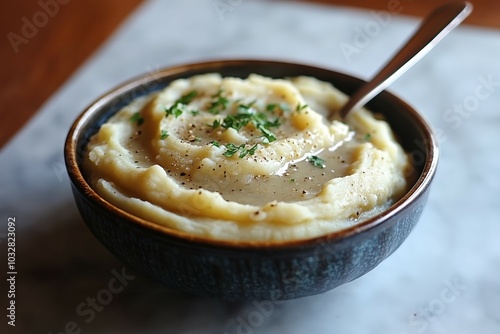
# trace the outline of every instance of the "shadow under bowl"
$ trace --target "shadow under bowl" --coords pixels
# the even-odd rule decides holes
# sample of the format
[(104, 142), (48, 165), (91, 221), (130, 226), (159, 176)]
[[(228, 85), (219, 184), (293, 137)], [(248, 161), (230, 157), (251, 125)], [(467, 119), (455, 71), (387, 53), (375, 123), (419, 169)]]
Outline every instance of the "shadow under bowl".
[(135, 270), (170, 287), (198, 295), (229, 300), (284, 300), (322, 293), (359, 277), (370, 271), (399, 247), (417, 223), (427, 199), (429, 188), (437, 166), (438, 152), (435, 139), (427, 123), (414, 109), (386, 90), (367, 104), (372, 111), (383, 114), (412, 160), (413, 183), (407, 193), (387, 210), (376, 216), (350, 228), (311, 239), (282, 242), (236, 242), (211, 240), (155, 224), (134, 216), (104, 200), (90, 187), (81, 170), (83, 154), (90, 137), (115, 113), (135, 99), (162, 89), (174, 80), (200, 74), (216, 72), (224, 76), (246, 77), (252, 73), (278, 78), (306, 75), (328, 82), (349, 95), (364, 82), (360, 79), (330, 70), (302, 64), (260, 60), (224, 60), (192, 64), (163, 69), (132, 80), (103, 95), (82, 112), (71, 127), (66, 140), (64, 154), (75, 200), (83, 219), (97, 239), (121, 260)]

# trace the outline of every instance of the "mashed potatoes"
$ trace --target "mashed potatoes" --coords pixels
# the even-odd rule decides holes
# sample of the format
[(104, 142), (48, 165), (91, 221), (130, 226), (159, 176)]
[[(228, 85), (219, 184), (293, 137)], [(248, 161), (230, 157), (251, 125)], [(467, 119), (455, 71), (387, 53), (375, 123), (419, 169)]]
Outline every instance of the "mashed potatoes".
[(328, 116), (346, 102), (345, 96), (329, 84), (309, 77), (286, 79), (272, 79), (252, 74), (246, 79), (223, 77), (217, 74), (207, 74), (174, 81), (164, 90), (136, 100), (109, 119), (90, 140), (83, 167), (93, 188), (109, 202), (141, 218), (195, 235), (221, 240), (276, 241), (304, 239), (335, 231), (357, 223), (385, 209), (406, 190), (405, 171), (408, 163), (406, 154), (397, 142), (386, 122), (377, 119), (368, 111), (363, 109), (352, 116), (347, 124), (339, 120), (329, 121)]

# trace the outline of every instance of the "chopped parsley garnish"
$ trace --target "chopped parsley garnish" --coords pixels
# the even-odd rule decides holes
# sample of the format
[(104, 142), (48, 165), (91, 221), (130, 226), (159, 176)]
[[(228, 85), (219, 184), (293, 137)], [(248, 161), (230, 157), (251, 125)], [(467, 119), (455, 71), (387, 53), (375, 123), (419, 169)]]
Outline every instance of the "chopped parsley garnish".
[(214, 114), (218, 114), (222, 111), (228, 107), (229, 101), (228, 99), (223, 96), (222, 95), (223, 91), (219, 89), (218, 93), (212, 96), (214, 99), (208, 109), (208, 112)]
[(233, 115), (229, 115), (225, 117), (222, 123), (222, 126), (227, 129), (232, 128), (238, 131), (239, 130), (243, 127), (247, 125), (252, 119), (253, 115), (249, 113), (239, 113), (241, 114)]
[(268, 129), (271, 128), (277, 127), (280, 125), (278, 117), (272, 121), (269, 120), (264, 113), (258, 113), (254, 115), (254, 119), (252, 120), (254, 124), (262, 133), (268, 142), (271, 142), (276, 140), (276, 139), (275, 135)]
[(206, 124), (209, 126), (213, 128), (214, 129), (218, 128), (221, 124), (220, 120), (216, 119), (217, 120), (214, 120), (212, 124)]
[(278, 127), (280, 124), (277, 118), (272, 121), (268, 119), (264, 113), (245, 113), (247, 112), (234, 115), (229, 115), (225, 117), (222, 123), (222, 127), (227, 129), (232, 128), (238, 131), (242, 128), (251, 123), (261, 132), (266, 139), (267, 142), (271, 142), (276, 140), (276, 136), (268, 128)]
[(249, 148), (246, 147), (246, 144), (236, 145), (232, 143), (229, 143), (225, 145), (226, 147), (226, 151), (222, 154), (227, 157), (231, 157), (235, 155), (235, 154), (239, 152), (239, 158), (243, 158), (248, 155), (253, 155), (257, 149), (259, 144), (258, 143)]
[[(238, 145), (231, 143), (225, 144), (225, 152), (222, 154), (227, 157), (232, 157), (237, 154), (241, 158), (255, 153), (259, 144), (267, 144), (278, 139), (270, 129), (280, 126), (280, 121), (278, 117), (272, 117), (272, 114), (276, 116), (275, 111), (279, 116), (282, 112), (290, 110), (288, 105), (284, 103), (274, 104), (268, 104), (265, 108), (265, 110), (260, 112), (256, 110), (254, 106), (256, 102), (255, 100), (248, 103), (243, 103), (241, 99), (231, 100), (223, 96), (223, 91), (221, 88), (217, 93), (212, 96), (212, 100), (208, 106), (207, 111), (212, 114), (217, 115), (227, 110), (231, 104), (231, 110), (233, 110), (234, 114), (227, 115), (223, 118), (213, 120), (211, 124), (209, 122), (206, 126), (216, 129), (220, 127), (227, 129), (231, 128), (238, 131), (250, 124), (262, 134), (263, 139), (261, 143), (257, 143), (252, 146), (245, 144)], [(221, 144), (216, 141), (210, 143), (218, 148)]]
[(370, 141), (371, 139), (371, 134), (370, 133), (366, 133), (364, 137), (365, 142), (366, 141)]
[(258, 113), (254, 114), (254, 119), (253, 121), (263, 125), (267, 128), (278, 127), (280, 124), (279, 120), (280, 119), (276, 118), (272, 121), (270, 121), (264, 113)]
[(246, 154), (242, 156), (240, 153), (240, 158), (242, 158), (247, 154), (251, 156), (254, 155), (257, 149), (259, 144), (258, 143), (256, 144), (246, 151)]
[(258, 123), (257, 127), (262, 133), (268, 143), (272, 142), (276, 140), (276, 136), (265, 126), (267, 125), (259, 124)]
[(308, 105), (306, 104), (302, 105), (299, 103), (296, 107), (296, 112), (300, 112), (299, 113), (304, 109), (308, 107)]
[(161, 130), (160, 139), (162, 140), (166, 139), (169, 135), (167, 131), (165, 130)]
[(185, 94), (175, 101), (173, 105), (169, 108), (165, 108), (166, 118), (170, 115), (174, 115), (175, 117), (176, 118), (180, 116), (183, 112), (185, 107), (186, 106), (197, 96), (198, 92), (194, 90)]
[(231, 157), (235, 154), (242, 148), (244, 148), (245, 144), (243, 144), (239, 146), (236, 145), (231, 143), (229, 143), (225, 145), (226, 147), (226, 151), (222, 154), (227, 157)]
[(174, 103), (178, 103), (186, 105), (190, 103), (198, 94), (199, 93), (195, 90), (194, 90), (185, 94)]
[(251, 102), (250, 103), (245, 105), (246, 104), (239, 104), (238, 107), (238, 111), (241, 113), (248, 113), (252, 107), (255, 102), (256, 102), (255, 100)]
[(326, 166), (325, 161), (317, 156), (313, 156), (315, 155), (308, 157), (307, 161), (308, 160), (313, 166), (320, 168), (326, 168)]
[(136, 112), (130, 117), (130, 121), (134, 123), (138, 123), (136, 124), (140, 126), (144, 123), (144, 119), (140, 113), (141, 112)]
[(266, 105), (266, 111), (271, 113), (275, 113), (277, 111), (282, 110), (280, 111), (286, 112), (290, 111), (290, 110), (289, 106), (285, 103), (281, 103), (277, 104), (275, 103), (271, 103)]
[(267, 104), (266, 107), (266, 111), (270, 112), (274, 112), (274, 111), (278, 106), (278, 104)]
[(174, 105), (167, 109), (165, 109), (166, 115), (166, 117), (170, 115), (174, 115), (175, 117), (176, 118), (182, 114), (183, 112), (183, 106), (179, 104), (174, 104)]

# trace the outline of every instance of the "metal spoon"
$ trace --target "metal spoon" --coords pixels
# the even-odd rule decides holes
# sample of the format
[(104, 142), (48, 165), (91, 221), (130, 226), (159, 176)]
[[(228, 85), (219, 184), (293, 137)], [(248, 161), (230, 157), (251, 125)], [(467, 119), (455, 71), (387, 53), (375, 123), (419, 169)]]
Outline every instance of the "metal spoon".
[(391, 84), (417, 62), (435, 46), (452, 30), (456, 27), (471, 13), (473, 6), (467, 2), (453, 2), (439, 7), (424, 19), (419, 28), (409, 40), (383, 68), (370, 80), (353, 93), (348, 101), (339, 112), (342, 119), (347, 118), (350, 113), (359, 109)]

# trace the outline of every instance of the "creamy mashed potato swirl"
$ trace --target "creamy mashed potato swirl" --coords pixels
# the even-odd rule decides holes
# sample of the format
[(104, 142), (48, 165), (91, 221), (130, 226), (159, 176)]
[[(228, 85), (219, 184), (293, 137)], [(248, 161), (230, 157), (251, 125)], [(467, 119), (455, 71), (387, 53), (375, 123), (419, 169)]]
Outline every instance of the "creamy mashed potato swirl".
[(397, 142), (386, 122), (377, 119), (365, 108), (353, 115), (347, 124), (337, 120), (329, 121), (328, 115), (338, 110), (346, 100), (345, 96), (329, 84), (309, 77), (286, 79), (272, 79), (252, 74), (246, 79), (223, 77), (217, 74), (207, 74), (174, 81), (164, 90), (136, 100), (109, 119), (90, 140), (84, 166), (89, 181), (96, 191), (108, 201), (133, 214), (156, 223), (197, 235), (220, 240), (279, 241), (309, 238), (341, 229), (368, 218), (385, 209), (406, 190), (405, 171), (408, 163), (406, 154)]

